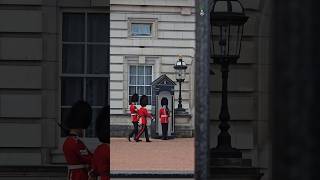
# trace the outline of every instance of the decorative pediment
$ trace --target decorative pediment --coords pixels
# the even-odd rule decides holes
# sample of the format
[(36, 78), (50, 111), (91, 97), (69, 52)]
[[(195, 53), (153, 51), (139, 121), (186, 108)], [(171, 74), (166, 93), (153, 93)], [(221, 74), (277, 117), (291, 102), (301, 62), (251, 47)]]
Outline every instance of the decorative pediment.
[(177, 84), (167, 76), (164, 74), (162, 75), (155, 80), (151, 83), (152, 86), (159, 85), (173, 86)]

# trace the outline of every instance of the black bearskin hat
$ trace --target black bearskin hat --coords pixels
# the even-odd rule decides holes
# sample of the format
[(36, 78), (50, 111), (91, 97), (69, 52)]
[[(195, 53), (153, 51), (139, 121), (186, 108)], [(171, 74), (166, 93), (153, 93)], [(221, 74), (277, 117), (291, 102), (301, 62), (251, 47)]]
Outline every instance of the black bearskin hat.
[(133, 102), (138, 102), (139, 98), (138, 93), (137, 95), (136, 93), (132, 95), (130, 102), (130, 104)]
[(164, 96), (161, 100), (161, 106), (162, 106), (166, 105), (167, 107), (168, 103), (168, 99), (165, 97)]
[(148, 97), (146, 95), (142, 95), (140, 99), (140, 104), (142, 107), (146, 107), (144, 106), (148, 105)]
[(92, 114), (92, 109), (91, 107), (87, 102), (83, 101), (79, 100), (81, 101), (76, 102), (72, 107), (68, 117), (67, 120), (66, 125), (68, 129), (78, 129), (78, 128), (82, 129), (86, 129), (90, 125)]
[(103, 107), (99, 113), (96, 119), (95, 130), (96, 130), (96, 134), (100, 142), (104, 143), (108, 143), (109, 141), (109, 132), (108, 134), (109, 129), (107, 121), (108, 116), (109, 118), (108, 113), (109, 111), (107, 107)]

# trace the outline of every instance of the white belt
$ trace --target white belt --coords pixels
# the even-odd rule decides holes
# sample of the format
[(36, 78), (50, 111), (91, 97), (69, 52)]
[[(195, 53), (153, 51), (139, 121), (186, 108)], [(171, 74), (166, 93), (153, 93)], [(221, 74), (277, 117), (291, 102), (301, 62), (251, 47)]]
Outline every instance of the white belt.
[[(100, 174), (98, 177), (97, 175), (97, 180), (101, 180), (101, 176), (102, 177)], [(105, 176), (104, 174), (103, 176)]]
[(97, 180), (101, 180), (102, 179), (101, 176), (97, 176)]
[(89, 167), (88, 166), (84, 164), (79, 164), (81, 165), (68, 165), (68, 169), (70, 170), (81, 169)]
[(134, 116), (138, 114), (136, 114), (131, 114), (131, 116)]
[(161, 115), (161, 119), (163, 117), (168, 117), (168, 115)]

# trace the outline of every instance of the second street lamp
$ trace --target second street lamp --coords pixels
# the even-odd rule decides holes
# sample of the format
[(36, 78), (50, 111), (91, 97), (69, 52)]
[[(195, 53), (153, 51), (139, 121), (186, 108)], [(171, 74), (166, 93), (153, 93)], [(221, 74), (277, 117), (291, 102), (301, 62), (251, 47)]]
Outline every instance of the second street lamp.
[(224, 158), (241, 158), (242, 156), (241, 151), (231, 146), (231, 137), (228, 131), (230, 127), (228, 123), (230, 120), (230, 116), (228, 108), (228, 97), (227, 93), (228, 89), (228, 80), (229, 64), (235, 64), (240, 56), (242, 38), (244, 25), (248, 18), (245, 14), (244, 9), (241, 3), (237, 0), (216, 0), (213, 6), (210, 16), (212, 42), (213, 48), (213, 52), (212, 57), (215, 64), (221, 65), (222, 81), (222, 88), (221, 107), (219, 117), (220, 123), (219, 127), (220, 133), (218, 136), (218, 142), (217, 147), (211, 150), (211, 156), (214, 164), (221, 163), (220, 165), (226, 164), (230, 161), (219, 161), (219, 159)]
[(176, 79), (179, 84), (179, 97), (178, 102), (179, 100), (178, 106), (175, 110), (177, 114), (185, 113), (185, 109), (183, 108), (182, 107), (181, 87), (181, 83), (184, 82), (185, 79), (187, 66), (185, 62), (183, 61), (181, 56), (179, 56), (179, 59), (174, 66), (175, 71)]

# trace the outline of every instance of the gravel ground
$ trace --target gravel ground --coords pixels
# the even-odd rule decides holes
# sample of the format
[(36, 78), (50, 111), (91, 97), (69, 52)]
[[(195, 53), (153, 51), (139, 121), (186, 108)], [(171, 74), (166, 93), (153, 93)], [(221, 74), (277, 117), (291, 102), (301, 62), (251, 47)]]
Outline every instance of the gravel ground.
[(132, 140), (130, 143), (126, 138), (111, 138), (111, 170), (122, 171), (194, 171), (194, 138), (179, 138), (168, 140), (151, 139), (152, 142), (146, 143), (144, 137), (142, 142), (137, 143)]

